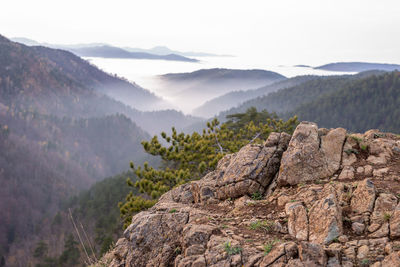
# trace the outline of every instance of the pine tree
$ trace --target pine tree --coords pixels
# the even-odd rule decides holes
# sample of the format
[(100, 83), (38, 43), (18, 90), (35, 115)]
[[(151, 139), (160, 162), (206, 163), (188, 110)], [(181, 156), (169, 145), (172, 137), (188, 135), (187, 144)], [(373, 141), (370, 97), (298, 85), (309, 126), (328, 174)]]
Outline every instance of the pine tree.
[(76, 242), (72, 234), (69, 234), (66, 239), (65, 242), (64, 246), (64, 250), (59, 259), (59, 263), (63, 266), (73, 266), (79, 264), (80, 252), (78, 246), (77, 248), (78, 242)]
[(165, 142), (160, 142), (156, 135), (148, 142), (142, 142), (143, 147), (148, 154), (161, 157), (162, 161), (162, 167), (158, 169), (154, 168), (147, 163), (142, 166), (136, 167), (131, 161), (131, 168), (139, 179), (135, 184), (130, 179), (126, 180), (129, 186), (139, 188), (140, 193), (147, 197), (137, 196), (130, 193), (126, 198), (124, 203), (119, 203), (121, 216), (124, 221), (124, 228), (129, 225), (133, 214), (154, 205), (160, 196), (174, 187), (202, 177), (207, 173), (215, 169), (219, 160), (227, 154), (237, 152), (240, 148), (249, 143), (261, 143), (266, 140), (271, 132), (285, 132), (292, 133), (297, 125), (297, 117), (293, 117), (286, 121), (280, 120), (274, 114), (270, 114), (266, 111), (259, 112), (254, 108), (250, 108), (246, 113), (230, 115), (230, 121), (221, 125), (217, 119), (207, 123), (207, 128), (203, 130), (202, 134), (195, 132), (191, 134), (179, 133), (173, 127), (171, 137), (164, 132), (160, 133)]

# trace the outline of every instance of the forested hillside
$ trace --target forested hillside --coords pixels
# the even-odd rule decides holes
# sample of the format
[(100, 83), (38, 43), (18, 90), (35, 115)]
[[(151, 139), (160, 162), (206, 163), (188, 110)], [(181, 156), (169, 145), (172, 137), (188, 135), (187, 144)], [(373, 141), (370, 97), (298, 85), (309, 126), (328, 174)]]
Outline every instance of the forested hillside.
[(297, 114), (301, 120), (315, 121), (320, 125), (324, 127), (343, 127), (356, 132), (362, 132), (372, 128), (390, 132), (400, 133), (400, 72), (392, 72), (377, 76), (373, 76), (345, 85), (339, 90), (322, 96), (308, 103), (297, 108), (288, 114)]
[[(0, 181), (2, 185), (0, 189), (0, 205), (3, 212), (0, 221), (0, 254), (7, 252), (8, 246), (29, 234), (35, 234), (35, 228), (44, 217), (52, 216), (57, 210), (61, 201), (82, 189), (87, 188), (96, 181), (105, 177), (128, 169), (130, 160), (134, 159), (142, 162), (146, 159), (152, 160), (143, 153), (140, 142), (150, 137), (122, 114), (98, 118), (80, 119), (60, 118), (32, 113), (24, 113), (10, 114), (3, 111), (0, 117), (1, 125), (0, 148), (2, 152), (0, 156)], [(29, 220), (23, 219), (29, 216)]]
[[(140, 142), (149, 138), (148, 134), (137, 125), (141, 123), (153, 132), (160, 132), (160, 127), (169, 129), (174, 122), (180, 127), (196, 119), (175, 111), (166, 111), (144, 112), (129, 107), (109, 96), (109, 91), (129, 93), (129, 98), (138, 100), (143, 106), (160, 100), (142, 88), (107, 74), (68, 52), (41, 47), (29, 47), (9, 41), (0, 36), (0, 147), (2, 152), (0, 156), (0, 207), (3, 211), (0, 221), (0, 262), (10, 263), (18, 259), (19, 266), (24, 266), (33, 256), (22, 247), (26, 246), (32, 249), (33, 242), (39, 234), (42, 227), (48, 227), (63, 201), (107, 176), (113, 175), (128, 170), (130, 160), (142, 162), (147, 159), (157, 165), (157, 161), (143, 152)], [(66, 235), (60, 235), (59, 244), (72, 240)], [(25, 254), (19, 256), (15, 247), (21, 247)]]
[(220, 113), (219, 117), (222, 118), (229, 114), (243, 112), (251, 107), (255, 107), (259, 110), (267, 109), (270, 112), (274, 112), (281, 114), (292, 111), (297, 107), (301, 105), (309, 102), (317, 98), (322, 95), (339, 90), (348, 83), (357, 80), (376, 74), (385, 73), (380, 71), (372, 71), (368, 72), (365, 72), (354, 75), (326, 76), (318, 77), (291, 87), (272, 92), (265, 96), (256, 98), (245, 102), (237, 107), (224, 112)]
[(18, 96), (24, 99), (28, 96), (45, 97), (43, 100), (54, 100), (56, 96), (70, 97), (72, 101), (79, 101), (79, 98), (100, 92), (123, 102), (128, 98), (130, 100), (125, 104), (129, 104), (140, 110), (151, 110), (163, 101), (153, 94), (137, 85), (116, 77), (110, 75), (100, 70), (86, 61), (69, 52), (65, 51), (38, 46), (29, 47), (18, 43), (11, 42), (0, 35), (0, 78), (1, 76), (0, 85), (3, 89), (0, 95), (4, 101), (9, 96)]
[(317, 76), (309, 75), (304, 76), (298, 76), (280, 81), (276, 82), (272, 84), (261, 87), (257, 89), (249, 90), (245, 90), (233, 91), (208, 101), (199, 107), (193, 110), (193, 114), (199, 116), (208, 118), (216, 115), (220, 112), (237, 106), (245, 101), (266, 95), (269, 93), (277, 91), (281, 89), (288, 88), (292, 87), (313, 79), (317, 79)]
[[(169, 95), (176, 101), (180, 102), (181, 107), (189, 113), (195, 108), (214, 98), (233, 91), (254, 89), (287, 79), (283, 75), (271, 71), (256, 69), (245, 70), (237, 69), (232, 69), (214, 68), (212, 69), (201, 69), (193, 72), (183, 73), (172, 73), (159, 76), (157, 82), (158, 86), (167, 90)], [(205, 116), (206, 114), (196, 112), (194, 115), (201, 116)]]
[[(134, 173), (130, 172), (126, 172), (119, 175), (107, 178), (94, 184), (90, 189), (79, 194), (63, 202), (60, 209), (54, 216), (45, 218), (41, 223), (42, 227), (36, 229), (36, 233), (30, 242), (25, 242), (11, 247), (11, 253), (12, 257), (8, 259), (11, 264), (24, 264), (28, 263), (34, 266), (82, 266), (88, 260), (79, 241), (76, 229), (74, 229), (69, 212), (71, 210), (73, 218), (79, 232), (82, 237), (91, 259), (98, 257), (108, 250), (112, 244), (122, 233), (122, 224), (119, 218), (119, 212), (118, 203), (124, 200), (125, 196), (130, 192), (137, 194), (137, 190), (126, 185), (126, 179), (130, 178), (135, 181)], [(92, 247), (95, 255), (92, 254)], [(88, 238), (86, 240), (85, 233)]]

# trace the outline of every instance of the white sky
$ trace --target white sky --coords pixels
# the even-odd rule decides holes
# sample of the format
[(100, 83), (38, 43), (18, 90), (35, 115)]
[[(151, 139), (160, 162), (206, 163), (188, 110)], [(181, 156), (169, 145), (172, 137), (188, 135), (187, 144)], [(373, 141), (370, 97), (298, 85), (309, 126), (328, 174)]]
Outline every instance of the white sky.
[(400, 0), (259, 0), (238, 1), (234, 0), (140, 0), (114, 0), (110, 1), (96, 0), (0, 0), (0, 34), (10, 37), (25, 37), (43, 42), (68, 44), (75, 43), (104, 42), (114, 45), (149, 48), (158, 45), (165, 45), (173, 49), (198, 51), (237, 55), (257, 59), (261, 59), (277, 64), (316, 64), (340, 61), (362, 61), (400, 63)]

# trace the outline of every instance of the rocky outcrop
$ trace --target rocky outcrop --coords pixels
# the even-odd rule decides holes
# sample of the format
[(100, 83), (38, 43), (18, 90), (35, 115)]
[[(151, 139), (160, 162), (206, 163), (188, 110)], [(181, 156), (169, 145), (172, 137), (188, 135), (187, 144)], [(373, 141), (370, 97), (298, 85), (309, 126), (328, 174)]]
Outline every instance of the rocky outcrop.
[(336, 173), (340, 166), (343, 145), (346, 137), (346, 130), (341, 128), (330, 130), (322, 129), (318, 130), (317, 124), (303, 122), (297, 127), (289, 144), (288, 149), (284, 152), (277, 181), (279, 185), (295, 185), (303, 182), (307, 182), (326, 178)]
[[(249, 144), (236, 153), (226, 156), (220, 161), (216, 170), (206, 175), (203, 179), (180, 186), (164, 194), (155, 206), (134, 216), (132, 222), (114, 248), (101, 259), (99, 266), (172, 266), (180, 267), (195, 266), (331, 266), (400, 266), (400, 204), (398, 200), (400, 191), (400, 136), (372, 130), (365, 133), (348, 135), (344, 129), (318, 129), (316, 124), (304, 122), (297, 127), (292, 137), (286, 134), (272, 133), (263, 145)], [(252, 198), (255, 194), (263, 198)]]
[(287, 148), (290, 139), (290, 135), (283, 133), (272, 133), (263, 146), (250, 144), (242, 148), (230, 162), (223, 176), (217, 183), (217, 195), (218, 199), (236, 198), (244, 195), (248, 195), (254, 193), (263, 193), (276, 175), (279, 169), (282, 154)]

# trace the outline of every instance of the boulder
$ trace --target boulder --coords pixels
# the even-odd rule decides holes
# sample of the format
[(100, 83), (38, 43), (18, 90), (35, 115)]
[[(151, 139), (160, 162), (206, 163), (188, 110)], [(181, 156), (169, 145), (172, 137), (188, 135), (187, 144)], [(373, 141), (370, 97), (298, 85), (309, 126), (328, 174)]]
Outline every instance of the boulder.
[(307, 241), (308, 239), (308, 223), (307, 212), (304, 206), (299, 202), (295, 202), (293, 203), (287, 203), (285, 207), (286, 214), (288, 215), (288, 230), (290, 235), (299, 240), (303, 241)]
[(236, 198), (245, 195), (250, 195), (254, 193), (264, 193), (265, 190), (275, 176), (279, 169), (282, 154), (286, 149), (291, 136), (284, 133), (271, 133), (264, 145), (259, 145), (249, 144), (242, 148), (230, 162), (225, 171), (222, 178), (217, 182), (217, 195), (219, 199)]
[[(318, 244), (311, 243), (305, 242), (301, 242), (299, 246), (298, 245), (299, 257), (302, 262), (307, 262), (310, 264), (314, 264), (317, 266), (326, 266), (327, 262), (327, 257), (325, 252), (322, 246)], [(308, 265), (306, 266), (310, 266), (312, 265)]]
[(382, 263), (382, 266), (400, 266), (400, 257), (398, 252), (392, 252), (390, 255), (386, 256)]
[[(172, 263), (175, 257), (175, 251), (179, 244), (179, 239), (183, 229), (188, 220), (188, 213), (179, 212), (175, 213), (147, 212), (141, 212), (133, 217), (131, 225), (124, 231), (124, 236), (130, 245), (129, 253), (129, 257), (126, 257), (125, 265), (130, 266), (166, 266), (166, 263)], [(127, 242), (123, 240), (118, 242), (115, 250), (119, 250)]]
[(317, 201), (311, 208), (309, 212), (309, 241), (321, 244), (327, 244), (331, 242), (343, 234), (342, 210), (335, 195), (335, 191), (331, 187), (327, 189), (330, 191), (327, 196)]
[(328, 131), (326, 135), (319, 136), (318, 132), (318, 128), (315, 123), (305, 122), (301, 122), (297, 127), (289, 144), (288, 148), (283, 154), (279, 174), (277, 181), (278, 185), (293, 185), (314, 180), (326, 178), (333, 175), (339, 169), (341, 160), (342, 149), (346, 136), (346, 130), (339, 128)]
[(361, 182), (359, 182), (356, 189), (353, 193), (351, 200), (351, 208), (354, 213), (361, 214), (365, 212), (372, 212), (373, 210), (375, 201), (376, 193), (375, 187), (373, 183), (370, 179), (366, 179)]

